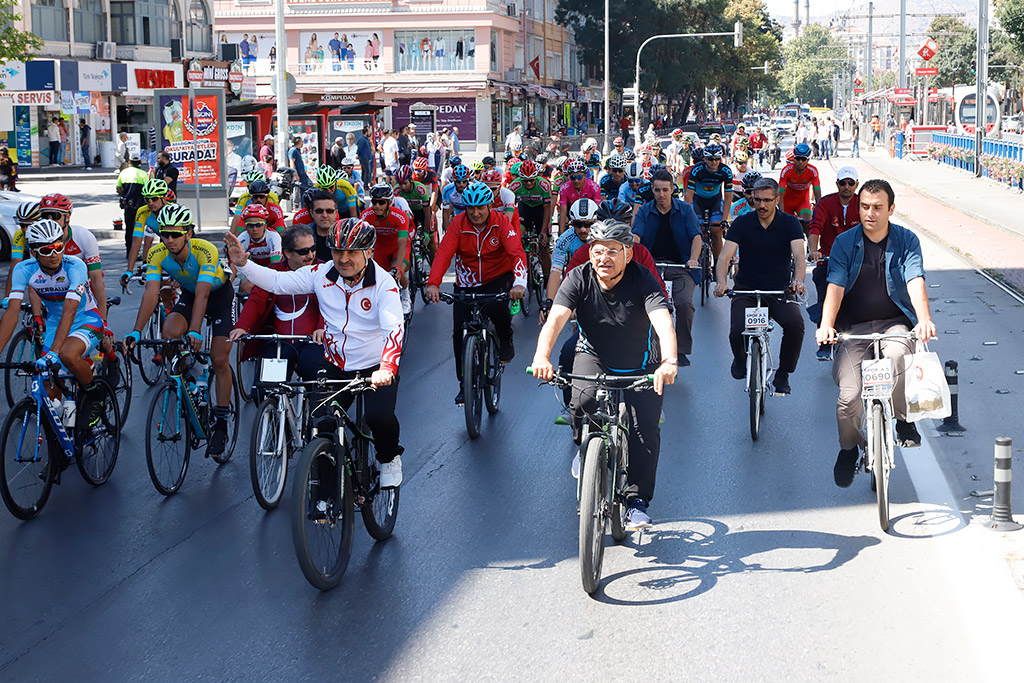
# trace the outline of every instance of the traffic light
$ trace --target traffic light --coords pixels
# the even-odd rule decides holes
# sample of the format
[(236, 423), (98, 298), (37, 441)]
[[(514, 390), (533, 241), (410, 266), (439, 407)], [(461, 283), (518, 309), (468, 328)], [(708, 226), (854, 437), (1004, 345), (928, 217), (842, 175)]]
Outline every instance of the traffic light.
[(976, 75), (976, 60), (972, 60), (971, 65), (971, 73), (972, 75)]

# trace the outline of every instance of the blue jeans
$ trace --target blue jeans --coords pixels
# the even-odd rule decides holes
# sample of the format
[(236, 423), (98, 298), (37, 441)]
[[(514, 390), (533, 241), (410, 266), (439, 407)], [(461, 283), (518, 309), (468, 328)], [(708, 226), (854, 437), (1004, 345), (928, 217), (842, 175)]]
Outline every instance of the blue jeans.
[(850, 153), (851, 158), (856, 157), (860, 158), (859, 145), (859, 137), (853, 140), (851, 148), (851, 155)]

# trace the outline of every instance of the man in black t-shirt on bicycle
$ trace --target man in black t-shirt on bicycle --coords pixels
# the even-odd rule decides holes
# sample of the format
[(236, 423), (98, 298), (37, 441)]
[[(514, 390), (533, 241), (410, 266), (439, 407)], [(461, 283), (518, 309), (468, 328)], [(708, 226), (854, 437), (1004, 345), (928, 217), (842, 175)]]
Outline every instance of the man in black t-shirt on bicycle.
[[(654, 374), (654, 391), (626, 392), (624, 397), (634, 429), (630, 433), (626, 518), (630, 528), (643, 528), (652, 525), (646, 507), (653, 496), (660, 448), (660, 419), (663, 387), (675, 381), (677, 366), (675, 330), (662, 287), (650, 271), (632, 262), (633, 234), (626, 223), (611, 220), (594, 223), (589, 232), (589, 264), (570, 270), (561, 284), (540, 335), (533, 363), (533, 374), (540, 380), (551, 380), (554, 371), (550, 358), (558, 334), (574, 312), (581, 331), (572, 370), (579, 374)], [(579, 444), (585, 415), (596, 410), (594, 383), (573, 380), (573, 437)], [(660, 348), (653, 348), (653, 332), (657, 333)]]

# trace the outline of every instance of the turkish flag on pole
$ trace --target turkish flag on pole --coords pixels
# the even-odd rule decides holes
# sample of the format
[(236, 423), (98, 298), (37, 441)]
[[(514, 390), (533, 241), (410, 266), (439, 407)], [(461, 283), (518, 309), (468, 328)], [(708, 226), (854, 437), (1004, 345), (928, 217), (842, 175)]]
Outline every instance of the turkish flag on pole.
[(529, 62), (529, 65), (535, 74), (538, 79), (540, 76), (540, 66), (539, 57), (535, 57), (532, 61)]

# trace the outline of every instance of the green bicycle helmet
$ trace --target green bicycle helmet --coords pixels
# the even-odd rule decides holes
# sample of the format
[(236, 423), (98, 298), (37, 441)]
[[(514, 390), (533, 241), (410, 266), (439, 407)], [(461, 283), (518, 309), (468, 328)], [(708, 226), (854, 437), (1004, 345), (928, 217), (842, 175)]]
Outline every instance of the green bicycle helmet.
[(484, 165), (482, 161), (478, 160), (471, 163), (470, 169), (474, 172), (482, 172), (484, 169)]
[(338, 180), (337, 173), (332, 167), (324, 165), (319, 167), (316, 173), (315, 184), (318, 188), (325, 189), (333, 189)]
[(268, 181), (265, 175), (262, 171), (255, 169), (247, 172), (243, 177), (244, 182), (248, 186), (257, 181)]
[(167, 194), (169, 187), (167, 183), (163, 179), (151, 178), (143, 185), (142, 192), (142, 196), (146, 199), (164, 198)]
[(193, 228), (193, 217), (191, 212), (186, 206), (178, 204), (167, 204), (159, 213), (157, 217), (158, 228), (171, 227), (177, 227), (189, 229)]

